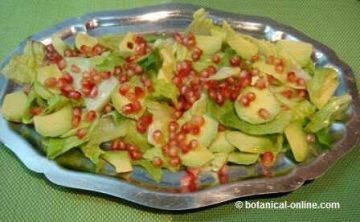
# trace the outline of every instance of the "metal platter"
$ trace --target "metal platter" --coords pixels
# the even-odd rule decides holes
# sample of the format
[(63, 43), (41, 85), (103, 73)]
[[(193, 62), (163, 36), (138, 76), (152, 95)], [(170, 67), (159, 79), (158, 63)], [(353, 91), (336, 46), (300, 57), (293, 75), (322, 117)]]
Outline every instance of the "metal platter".
[[(210, 12), (210, 16), (218, 23), (226, 19), (237, 31), (257, 37), (273, 41), (281, 39), (288, 39), (305, 41), (313, 44), (315, 49), (314, 57), (317, 67), (331, 67), (337, 70), (340, 75), (341, 84), (336, 94), (350, 93), (353, 99), (351, 117), (346, 124), (335, 125), (334, 129), (343, 131), (343, 136), (330, 151), (326, 152), (304, 164), (296, 165), (283, 156), (275, 166), (274, 171), (284, 172), (271, 177), (263, 177), (247, 178), (245, 168), (234, 168), (232, 176), (238, 178), (233, 182), (225, 185), (217, 184), (205, 187), (199, 191), (188, 193), (182, 193), (171, 191), (179, 185), (175, 182), (171, 183), (177, 175), (181, 177), (181, 173), (167, 176), (158, 184), (154, 183), (147, 179), (146, 175), (138, 170), (133, 173), (133, 183), (117, 178), (69, 170), (48, 159), (25, 139), (15, 132), (9, 123), (0, 116), (0, 140), (32, 171), (43, 174), (53, 183), (66, 187), (98, 192), (117, 197), (149, 207), (166, 210), (183, 210), (199, 208), (243, 197), (264, 194), (289, 192), (301, 187), (305, 181), (314, 179), (322, 175), (339, 159), (349, 151), (354, 148), (358, 141), (360, 130), (360, 107), (354, 75), (349, 66), (339, 59), (331, 49), (290, 27), (278, 23), (268, 18), (235, 14), (206, 9)], [(67, 20), (53, 27), (29, 37), (23, 42), (1, 63), (0, 68), (4, 67), (15, 53), (21, 53), (27, 40), (39, 41), (45, 44), (49, 44), (51, 35), (58, 34), (68, 43), (73, 43), (76, 32), (86, 32), (94, 36), (131, 32), (154, 33), (166, 33), (184, 30), (191, 21), (193, 12), (197, 10), (197, 6), (178, 4), (168, 4), (164, 5), (120, 11), (107, 11), (90, 13), (83, 16)], [(0, 75), (0, 99), (3, 100), (5, 94), (13, 90), (16, 85)], [(211, 176), (208, 178), (204, 178), (200, 183), (211, 184)]]

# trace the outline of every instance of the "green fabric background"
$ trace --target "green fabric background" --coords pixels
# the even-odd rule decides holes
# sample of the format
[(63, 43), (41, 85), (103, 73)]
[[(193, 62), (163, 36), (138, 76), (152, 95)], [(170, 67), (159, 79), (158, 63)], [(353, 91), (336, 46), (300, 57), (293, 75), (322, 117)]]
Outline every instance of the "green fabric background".
[[(29, 171), (24, 166), (13, 154), (0, 144), (0, 221), (71, 221), (75, 220), (98, 221), (221, 221), (261, 220), (274, 221), (287, 220), (296, 221), (323, 220), (360, 221), (360, 211), (358, 207), (360, 203), (360, 151), (359, 147), (342, 159), (322, 177), (289, 194), (264, 197), (251, 198), (250, 201), (300, 201), (304, 200), (313, 202), (332, 201), (341, 203), (341, 210), (311, 210), (307, 209), (289, 210), (237, 210), (234, 206), (234, 201), (205, 209), (195, 211), (179, 213), (160, 212), (148, 209), (126, 202), (122, 200), (88, 192), (67, 189), (51, 184), (42, 176)], [(285, 24), (290, 25), (334, 49), (340, 57), (352, 67), (355, 73), (360, 74), (360, 2), (355, 0), (323, 1), (307, 0), (297, 1), (281, 1), (277, 0), (259, 1), (220, 1), (210, 0), (196, 1), (180, 1), (200, 5), (226, 11), (245, 14), (267, 16)], [(0, 58), (4, 58), (20, 41), (32, 34), (52, 26), (62, 20), (88, 12), (111, 9), (123, 9), (170, 2), (166, 0), (161, 1), (131, 0), (122, 1), (108, 0), (63, 0), (59, 1), (39, 0), (1, 0), (0, 9)]]

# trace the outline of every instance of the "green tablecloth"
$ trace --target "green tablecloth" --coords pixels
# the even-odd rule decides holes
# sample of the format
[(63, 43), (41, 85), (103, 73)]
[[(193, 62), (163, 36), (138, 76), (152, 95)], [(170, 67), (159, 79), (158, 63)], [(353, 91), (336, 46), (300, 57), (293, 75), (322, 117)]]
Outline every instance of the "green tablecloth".
[[(9, 151), (4, 147), (0, 145), (0, 221), (66, 221), (75, 220), (98, 221), (116, 220), (145, 221), (218, 221), (263, 220), (272, 221), (289, 220), (293, 221), (324, 220), (358, 221), (360, 217), (360, 211), (357, 207), (360, 203), (360, 149), (356, 149), (340, 161), (322, 177), (289, 194), (266, 197), (252, 198), (251, 201), (300, 201), (323, 202), (332, 201), (341, 203), (341, 210), (311, 210), (307, 209), (289, 210), (251, 210), (247, 209), (239, 210), (234, 207), (234, 201), (198, 211), (179, 213), (159, 212), (141, 207), (118, 199), (92, 193), (68, 189), (51, 184), (41, 175), (31, 172)], [(259, 1), (228, 1), (205, 0), (201, 1), (183, 1), (221, 10), (245, 14), (266, 16), (294, 27), (334, 49), (342, 59), (352, 67), (355, 73), (360, 73), (360, 2), (355, 0), (329, 1), (283, 1), (277, 0)], [(59, 1), (37, 0), (2, 0), (0, 6), (0, 59), (8, 53), (22, 40), (29, 35), (49, 27), (65, 19), (93, 11), (112, 9), (124, 9), (168, 2), (168, 1), (102, 0), (63, 0)]]

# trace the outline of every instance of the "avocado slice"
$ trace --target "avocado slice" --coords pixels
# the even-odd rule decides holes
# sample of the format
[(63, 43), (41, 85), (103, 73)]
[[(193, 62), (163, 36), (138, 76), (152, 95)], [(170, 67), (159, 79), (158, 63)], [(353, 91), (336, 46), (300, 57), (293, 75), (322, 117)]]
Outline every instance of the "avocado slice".
[[(278, 115), (281, 110), (280, 104), (268, 88), (262, 89), (262, 90), (255, 87), (246, 87), (242, 92), (234, 103), (235, 109), (238, 116), (245, 121), (254, 124), (259, 124), (271, 121)], [(241, 98), (249, 93), (254, 93), (256, 98), (251, 102), (249, 106), (243, 106), (241, 103)], [(269, 117), (265, 118), (260, 117), (258, 113), (260, 109), (264, 109), (268, 111)]]
[(313, 50), (313, 46), (310, 44), (305, 42), (286, 40), (280, 40), (276, 42), (276, 46), (278, 47), (279, 51), (283, 50), (288, 52), (293, 59), (302, 67), (306, 65), (309, 61)]
[(59, 78), (63, 75), (57, 66), (58, 65), (52, 64), (51, 65), (45, 66), (38, 69), (37, 74), (37, 78), (36, 76), (37, 81), (44, 85), (46, 79), (51, 78), (49, 77)]
[(102, 154), (101, 157), (109, 163), (114, 166), (117, 173), (123, 173), (130, 172), (134, 169), (132, 169), (131, 161), (129, 155), (127, 151), (109, 151)]
[(231, 143), (230, 144), (226, 138), (226, 132), (218, 132), (215, 138), (209, 147), (209, 150), (212, 152), (221, 152), (228, 153), (234, 150), (235, 150), (235, 145), (234, 147)]
[(97, 38), (87, 35), (89, 34), (83, 33), (77, 33), (77, 35), (75, 37), (75, 45), (77, 49), (81, 49), (81, 46), (87, 46), (91, 48), (92, 48), (99, 43), (98, 42)]
[(250, 41), (244, 38), (239, 35), (235, 35), (233, 36), (227, 40), (228, 45), (233, 49), (235, 50), (238, 55), (245, 59), (250, 59), (250, 58), (258, 53), (258, 46), (253, 43)]
[(315, 70), (313, 78), (307, 83), (307, 87), (311, 101), (319, 109), (325, 106), (325, 105), (329, 100), (335, 92), (340, 83), (339, 80), (337, 72), (334, 69), (330, 68), (321, 68)]
[(25, 114), (27, 107), (27, 101), (28, 99), (26, 94), (21, 90), (22, 91), (17, 91), (12, 93), (6, 94), (1, 108), (1, 112), (5, 119), (10, 120), (8, 121), (21, 122), (21, 117)]
[(302, 128), (301, 124), (297, 122), (293, 122), (286, 127), (284, 132), (287, 139), (290, 145), (290, 147), (294, 156), (295, 160), (299, 162), (303, 162), (306, 158), (308, 155), (309, 151), (309, 147), (306, 138), (306, 134)]
[(202, 125), (200, 129), (200, 133), (197, 135), (191, 135), (191, 134), (187, 136), (187, 141), (192, 141), (190, 140), (195, 139), (204, 146), (207, 147), (211, 144), (215, 137), (217, 133), (218, 129), (218, 122), (209, 116), (208, 115), (204, 115), (203, 117), (205, 121), (203, 125)]
[(207, 149), (207, 148), (200, 144), (199, 145), (196, 149), (192, 150), (185, 154), (181, 154), (180, 157), (182, 161), (182, 164), (188, 167), (192, 167), (196, 168), (201, 167), (208, 163), (214, 158), (214, 154)]
[(53, 95), (50, 91), (46, 89), (43, 85), (38, 82), (34, 82), (33, 86), (36, 93), (42, 98), (46, 100), (50, 99)]
[(263, 136), (254, 136), (245, 134), (239, 131), (228, 131), (225, 136), (229, 143), (230, 143), (237, 148), (242, 152), (252, 153), (259, 154), (272, 150), (274, 146), (272, 142), (269, 137)]
[(213, 36), (197, 35), (196, 36), (196, 45), (201, 49), (202, 49), (204, 55), (211, 55), (215, 53), (221, 49), (222, 43), (222, 37), (218, 35)]
[[(268, 64), (263, 61), (258, 61), (253, 64), (253, 67), (257, 69), (263, 73), (267, 74), (272, 76), (281, 82), (286, 82), (286, 75), (278, 73), (275, 69), (275, 66), (270, 64)], [(285, 70), (284, 72), (286, 72)]]
[(256, 163), (259, 158), (259, 154), (247, 153), (236, 151), (232, 152), (231, 152), (228, 157), (228, 161), (237, 164), (248, 165)]
[(214, 158), (211, 162), (211, 167), (212, 171), (216, 171), (215, 172), (219, 171), (221, 167), (225, 165), (227, 163), (229, 154), (226, 152), (217, 152), (219, 153), (214, 153)]
[(34, 122), (35, 130), (40, 134), (43, 136), (48, 137), (56, 137), (61, 135), (65, 133), (71, 129), (72, 127), (72, 109), (71, 105), (67, 105), (58, 111), (48, 115), (39, 116), (35, 116), (34, 118)]

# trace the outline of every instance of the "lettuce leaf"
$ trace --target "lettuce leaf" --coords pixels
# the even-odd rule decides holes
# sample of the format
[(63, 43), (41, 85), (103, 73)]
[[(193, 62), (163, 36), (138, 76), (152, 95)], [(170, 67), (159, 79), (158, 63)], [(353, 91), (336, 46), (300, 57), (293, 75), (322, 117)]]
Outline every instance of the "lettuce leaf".
[(142, 159), (143, 160), (138, 160), (133, 162), (134, 165), (138, 165), (145, 169), (149, 174), (156, 182), (160, 182), (163, 176), (163, 172), (161, 168), (155, 167), (150, 161)]
[(104, 142), (110, 141), (117, 138), (122, 137), (126, 135), (127, 131), (128, 122), (122, 122), (121, 124), (117, 125), (111, 116), (107, 116), (109, 117), (101, 118), (99, 122), (92, 133), (91, 140), (90, 138), (89, 144), (100, 144)]
[(159, 101), (170, 101), (174, 104), (178, 103), (177, 102), (177, 98), (179, 94), (179, 91), (177, 87), (172, 83), (167, 82), (163, 79), (158, 79), (153, 82), (154, 90), (154, 92), (149, 97)]
[(83, 146), (81, 146), (81, 150), (85, 156), (86, 157), (91, 160), (94, 164), (98, 164), (100, 156), (100, 155), (104, 153), (104, 151), (100, 149), (99, 145), (91, 144), (87, 144)]
[(44, 46), (40, 43), (31, 41), (27, 41), (24, 51), (22, 55), (15, 55), (5, 67), (3, 68), (2, 73), (8, 78), (13, 80), (18, 83), (31, 83), (36, 77), (36, 73), (37, 69), (42, 65), (45, 57)]
[(351, 96), (347, 94), (346, 95), (333, 97), (329, 101), (326, 105), (313, 115), (310, 122), (307, 125), (305, 129), (310, 132), (315, 133), (324, 128), (328, 127), (331, 123), (331, 119), (334, 114), (339, 110), (342, 109), (350, 104), (351, 100)]
[(287, 124), (291, 121), (292, 117), (291, 112), (286, 111), (282, 112), (273, 120), (267, 123), (254, 125), (246, 122), (240, 119), (236, 114), (233, 105), (230, 101), (226, 101), (223, 106), (219, 106), (213, 101), (209, 99), (207, 108), (210, 115), (219, 122), (224, 125), (241, 131), (253, 135), (262, 135), (278, 133), (282, 133)]
[(119, 51), (119, 47), (120, 43), (123, 38), (123, 36), (119, 35), (106, 35), (104, 36), (98, 37), (98, 40), (99, 44), (113, 51)]
[(208, 18), (209, 14), (208, 12), (207, 12), (202, 8), (198, 10), (193, 14), (193, 20), (189, 26), (187, 27), (186, 32), (191, 32), (195, 34), (209, 35), (210, 33), (210, 29), (214, 27), (213, 20)]
[(124, 64), (124, 58), (118, 53), (116, 51), (105, 56), (99, 56), (91, 58), (91, 64), (96, 70), (101, 71), (111, 71), (113, 70), (115, 66), (120, 66)]

